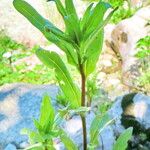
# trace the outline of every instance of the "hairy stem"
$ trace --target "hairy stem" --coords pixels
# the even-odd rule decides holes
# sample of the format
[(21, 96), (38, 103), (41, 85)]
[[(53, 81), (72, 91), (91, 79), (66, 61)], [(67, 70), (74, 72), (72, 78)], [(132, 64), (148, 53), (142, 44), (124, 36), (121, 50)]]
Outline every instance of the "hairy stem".
[[(82, 89), (81, 93), (82, 91), (81, 96), (81, 104), (83, 107), (86, 106), (86, 100), (85, 102), (86, 92), (85, 86), (86, 82), (86, 79), (83, 68), (83, 65), (80, 65), (81, 79), (81, 89)], [(81, 116), (82, 123), (83, 133), (83, 150), (87, 150), (87, 137), (86, 124), (86, 120), (85, 116)]]

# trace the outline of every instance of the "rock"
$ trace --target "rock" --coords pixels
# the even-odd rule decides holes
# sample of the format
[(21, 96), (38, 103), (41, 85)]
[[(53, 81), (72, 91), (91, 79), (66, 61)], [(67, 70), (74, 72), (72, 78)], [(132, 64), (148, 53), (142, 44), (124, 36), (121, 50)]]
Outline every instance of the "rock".
[(29, 145), (30, 144), (26, 141), (23, 142), (19, 144), (19, 148), (24, 149), (28, 147)]
[[(68, 133), (70, 137), (78, 146), (80, 150), (82, 150), (82, 127), (81, 118), (77, 116), (74, 116), (73, 118), (68, 121), (64, 124), (63, 129)], [(101, 144), (98, 148), (98, 150), (112, 150), (112, 148), (114, 141), (115, 140), (113, 131), (111, 126), (109, 126), (105, 128), (106, 129), (102, 131), (100, 136), (99, 139), (99, 140)], [(90, 126), (95, 116), (95, 114), (91, 112), (92, 113), (87, 114), (86, 122), (88, 122), (87, 125), (88, 136), (87, 137), (89, 142), (89, 134)], [(61, 150), (65, 150), (65, 148), (61, 142), (59, 143), (57, 143), (55, 147), (56, 147), (57, 150), (59, 150), (61, 146)], [(109, 146), (108, 144), (109, 141)]]
[(4, 150), (17, 150), (15, 146), (12, 144), (8, 144)]
[(20, 133), (21, 129), (26, 128), (34, 129), (32, 118), (38, 118), (39, 114), (40, 106), (43, 95), (47, 93), (47, 94), (51, 96), (53, 105), (56, 109), (56, 102), (55, 98), (58, 91), (58, 88), (54, 85), (40, 85), (20, 84), (9, 84), (11, 85), (7, 85), (0, 87), (0, 145), (1, 145), (3, 149), (7, 144), (12, 143), (13, 143), (19, 148), (20, 143), (25, 142), (27, 142), (27, 136), (21, 135)]
[[(19, 84), (12, 84), (10, 85), (5, 85), (0, 88), (0, 145), (2, 150), (10, 143), (15, 144), (17, 148), (25, 148), (28, 144), (28, 140), (27, 136), (24, 136), (20, 134), (21, 129), (26, 128), (34, 129), (32, 118), (39, 118), (39, 113), (42, 96), (46, 93), (50, 95), (52, 99), (52, 104), (56, 110), (60, 107), (56, 103), (56, 95), (58, 91), (58, 87), (51, 85), (41, 85)], [(115, 102), (111, 108), (108, 112), (111, 118), (116, 119), (115, 123), (106, 127), (101, 133), (99, 137), (99, 140), (101, 144), (98, 148), (98, 150), (112, 150), (112, 148), (116, 138), (127, 128), (131, 126), (135, 129), (133, 131), (134, 135), (129, 144), (129, 148), (132, 149), (141, 147), (145, 149), (150, 149), (149, 145), (150, 141), (149, 139), (150, 135), (150, 97), (146, 96), (146, 95), (134, 93), (129, 94), (118, 97)], [(78, 116), (74, 116), (68, 120), (63, 122), (62, 127), (79, 147), (82, 150), (82, 127), (81, 118)], [(94, 112), (89, 112), (86, 117), (87, 124), (87, 128), (88, 134), (90, 129), (90, 126), (95, 116)], [(56, 150), (65, 150), (64, 146), (59, 139), (54, 140)], [(88, 135), (88, 142), (89, 140), (89, 134)]]
[[(131, 126), (134, 128), (133, 133), (133, 138), (129, 143), (129, 149), (136, 149), (140, 148), (147, 149), (145, 150), (150, 149), (149, 144), (149, 138), (150, 118), (150, 97), (146, 96), (146, 95), (134, 93), (129, 93), (131, 94), (124, 95), (117, 98), (115, 103), (114, 104), (108, 112), (110, 116), (112, 119), (116, 118), (116, 122), (113, 124), (108, 126), (102, 131), (100, 135), (99, 140), (101, 144), (98, 148), (98, 150), (112, 150), (116, 139), (125, 129)], [(79, 144), (79, 149), (82, 149), (82, 127), (80, 117), (76, 116), (74, 116), (74, 117), (65, 123), (63, 127), (64, 129), (69, 135), (78, 146)], [(94, 113), (89, 113), (91, 114), (88, 114), (86, 119), (88, 123), (87, 124), (87, 130), (89, 133), (89, 130), (91, 123), (94, 118)], [(61, 147), (62, 150), (65, 150), (62, 143), (60, 142), (56, 144), (56, 147)], [(88, 142), (89, 140), (89, 135), (88, 137)]]
[[(146, 147), (146, 142), (150, 142), (150, 138), (149, 140), (150, 134), (150, 97), (142, 94), (136, 93), (131, 93), (117, 98), (115, 103), (113, 105), (109, 111), (111, 118), (117, 118), (113, 126), (112, 127), (114, 131), (115, 136), (118, 137), (119, 134), (123, 132), (125, 128), (132, 127), (133, 127), (133, 136), (134, 134), (133, 140), (129, 145), (130, 148), (136, 148), (140, 145)], [(150, 148), (148, 145), (147, 148)]]
[(149, 6), (142, 8), (133, 15), (133, 17), (123, 20), (118, 24), (116, 26), (113, 30), (111, 34), (111, 40), (109, 35), (107, 41), (110, 45), (108, 46), (110, 47), (121, 56), (122, 64), (123, 80), (127, 85), (131, 85), (135, 84), (133, 82), (135, 78), (140, 75), (139, 72), (139, 64), (137, 59), (135, 56), (136, 52), (137, 54), (136, 44), (138, 40), (144, 37), (149, 34), (149, 32), (150, 28), (147, 26), (146, 25), (150, 16), (150, 6)]

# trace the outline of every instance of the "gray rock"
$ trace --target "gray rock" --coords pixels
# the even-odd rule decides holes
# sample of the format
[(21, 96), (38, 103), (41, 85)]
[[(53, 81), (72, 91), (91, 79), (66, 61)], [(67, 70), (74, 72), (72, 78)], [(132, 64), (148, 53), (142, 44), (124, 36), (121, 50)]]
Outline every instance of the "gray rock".
[(113, 128), (115, 137), (118, 137), (125, 129), (129, 127), (133, 127), (133, 138), (130, 143), (129, 146), (129, 148), (138, 148), (139, 144), (141, 148), (141, 145), (148, 148), (149, 149), (150, 147), (145, 145), (145, 142), (150, 142), (149, 140), (150, 130), (149, 132), (150, 126), (150, 97), (139, 93), (131, 93), (117, 98), (116, 101), (112, 107), (109, 111), (109, 116), (110, 114), (111, 118), (116, 118), (116, 121), (112, 127)]
[(20, 132), (22, 128), (29, 128), (33, 129), (34, 128), (32, 119), (37, 117), (38, 119), (39, 115), (40, 106), (43, 95), (47, 93), (52, 99), (53, 106), (56, 106), (56, 102), (55, 98), (58, 91), (58, 88), (54, 85), (40, 85), (20, 84), (9, 84), (11, 85), (3, 86), (0, 89), (0, 144), (3, 149), (7, 144), (12, 143), (14, 143), (18, 148), (20, 144), (20, 143), (28, 141), (27, 140), (27, 136), (21, 135)]
[(4, 150), (17, 150), (15, 146), (12, 144), (8, 144)]
[[(70, 138), (77, 144), (79, 149), (82, 150), (82, 142), (83, 144), (82, 139), (83, 141), (82, 136), (82, 125), (80, 117), (76, 116), (74, 116), (74, 117), (65, 123), (63, 127), (65, 131), (69, 134)], [(97, 150), (112, 150), (112, 147), (115, 140), (115, 138), (113, 130), (111, 126), (109, 126), (105, 128), (101, 133), (99, 138), (99, 142), (101, 143), (99, 147), (98, 146)], [(95, 114), (91, 112), (92, 113), (87, 114), (86, 123), (87, 121), (87, 131), (88, 135), (87, 138), (88, 142), (90, 139), (89, 134), (90, 126), (95, 116)], [(61, 142), (57, 144), (56, 147), (57, 150), (61, 149), (62, 150), (66, 150), (63, 144)]]
[(122, 129), (121, 128), (118, 129), (119, 128), (118, 127), (122, 126), (122, 124), (121, 119), (125, 116), (131, 116), (135, 118), (137, 122), (139, 122), (145, 129), (149, 129), (150, 127), (150, 97), (142, 94), (135, 93), (131, 93), (117, 98), (115, 103), (114, 103), (112, 107), (109, 111), (110, 116), (113, 118), (118, 118), (115, 124), (117, 130), (121, 129), (120, 131), (122, 131)]
[(141, 63), (138, 60), (135, 56), (135, 55), (137, 52), (137, 50), (136, 45), (137, 41), (146, 36), (149, 35), (150, 27), (145, 25), (148, 23), (148, 19), (150, 18), (150, 6), (148, 6), (138, 10), (131, 18), (126, 18), (128, 19), (123, 20), (116, 25), (110, 35), (111, 35), (111, 39), (110, 36), (106, 37), (107, 42), (110, 43), (107, 45), (112, 48), (114, 52), (116, 52), (120, 55), (122, 62), (122, 68), (124, 83), (130, 86), (134, 86), (133, 79), (137, 79), (138, 78), (136, 77), (140, 75), (139, 70), (138, 70)]
[[(39, 112), (42, 96), (46, 93), (50, 95), (52, 99), (52, 103), (55, 109), (59, 109), (55, 99), (58, 91), (57, 87), (53, 85), (47, 85), (39, 86), (41, 85), (17, 84), (13, 84), (5, 86), (0, 88), (0, 146), (0, 150), (3, 150), (9, 143), (13, 143), (19, 148), (26, 148), (28, 139), (26, 136), (20, 135), (21, 128), (29, 128), (34, 129), (32, 118), (38, 118)], [(101, 133), (99, 139), (101, 144), (98, 148), (98, 150), (112, 150), (115, 140), (127, 127), (134, 126), (134, 135), (136, 134), (130, 142), (129, 146), (133, 149), (139, 147), (150, 148), (149, 145), (150, 142), (148, 138), (150, 134), (150, 101), (150, 97), (142, 94), (131, 93), (117, 98), (116, 101), (108, 112), (111, 118), (117, 121), (112, 125), (107, 126)], [(80, 150), (82, 150), (82, 125), (81, 120), (79, 116), (74, 116), (62, 124), (64, 129), (78, 146)], [(89, 133), (90, 125), (96, 115), (92, 112), (87, 115), (86, 119), (87, 123), (87, 129), (88, 133)], [(56, 150), (65, 150), (64, 145), (57, 139), (55, 143)], [(89, 134), (88, 135), (88, 142), (89, 140)]]
[(23, 142), (19, 144), (19, 148), (24, 149), (28, 147), (29, 145), (30, 144), (26, 141)]

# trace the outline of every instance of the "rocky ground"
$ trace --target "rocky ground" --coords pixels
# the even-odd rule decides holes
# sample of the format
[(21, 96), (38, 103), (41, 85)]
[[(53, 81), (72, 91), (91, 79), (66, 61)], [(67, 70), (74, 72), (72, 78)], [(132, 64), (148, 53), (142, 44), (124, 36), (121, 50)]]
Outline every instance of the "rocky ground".
[[(10, 150), (23, 149), (29, 145), (28, 140), (26, 136), (20, 134), (22, 128), (27, 128), (34, 129), (33, 122), (32, 118), (38, 118), (42, 97), (45, 93), (49, 94), (52, 99), (52, 103), (56, 111), (60, 106), (56, 102), (56, 97), (58, 90), (57, 86), (51, 85), (36, 86), (28, 84), (10, 84), (0, 88), (0, 146), (0, 150)], [(148, 150), (150, 147), (149, 135), (150, 121), (149, 115), (150, 113), (150, 97), (142, 94), (131, 93), (131, 94), (121, 96), (116, 98), (115, 102), (111, 108), (108, 113), (112, 119), (116, 118), (115, 123), (106, 127), (101, 133), (101, 137), (99, 139), (101, 143), (104, 143), (97, 149), (101, 150), (103, 146), (104, 150), (112, 150), (112, 146), (119, 134), (123, 132), (125, 128), (132, 126), (134, 127), (134, 134), (133, 138), (130, 142), (129, 146), (129, 150), (137, 149), (139, 146)], [(63, 127), (65, 130), (78, 145), (82, 148), (82, 137), (81, 139), (82, 127), (80, 117), (75, 116), (63, 123)], [(90, 112), (86, 118), (88, 122), (87, 128), (89, 132), (90, 125), (94, 117), (94, 112)], [(55, 143), (56, 149), (59, 150), (59, 149), (64, 150), (63, 144), (58, 140)], [(140, 135), (145, 135), (143, 139)]]

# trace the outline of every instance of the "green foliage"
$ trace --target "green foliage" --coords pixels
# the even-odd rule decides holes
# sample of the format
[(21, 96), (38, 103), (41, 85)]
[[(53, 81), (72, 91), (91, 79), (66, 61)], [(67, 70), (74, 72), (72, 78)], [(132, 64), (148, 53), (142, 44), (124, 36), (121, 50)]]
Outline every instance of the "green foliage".
[(141, 65), (139, 69), (139, 70), (141, 74), (141, 76), (137, 79), (136, 83), (137, 82), (140, 87), (144, 88), (145, 91), (149, 91), (150, 87), (150, 64), (147, 62), (149, 62), (150, 54), (150, 36), (145, 36), (144, 38), (140, 39), (137, 43), (137, 52), (135, 56), (138, 58), (141, 63)]
[(128, 142), (131, 138), (132, 136), (133, 128), (131, 127), (129, 128), (122, 133), (117, 140), (113, 147), (113, 150), (126, 150), (127, 146), (128, 146)]
[(150, 55), (150, 36), (145, 36), (144, 38), (140, 39), (137, 43), (137, 47), (138, 53), (137, 51), (136, 57), (140, 58), (144, 58)]
[(130, 17), (134, 15), (134, 14), (138, 9), (139, 8), (135, 8), (131, 6), (131, 0), (116, 0), (118, 1), (114, 0), (108, 0), (109, 3), (114, 7), (118, 7), (118, 10), (116, 11), (111, 19), (111, 22), (117, 24), (115, 23), (119, 23), (120, 21)]
[(95, 96), (98, 95), (99, 90), (96, 84), (96, 77), (93, 77), (93, 78), (87, 81), (87, 94), (88, 102), (91, 103)]
[[(78, 148), (65, 132), (57, 125), (60, 124), (61, 119), (60, 117), (64, 118), (68, 114), (72, 116), (74, 115), (78, 115), (82, 118), (83, 136), (83, 149), (87, 150), (87, 140), (86, 138), (88, 133), (86, 133), (86, 116), (87, 112), (89, 112), (91, 108), (87, 107), (86, 93), (86, 89), (88, 89), (90, 93), (91, 98), (95, 93), (92, 91), (97, 87), (94, 87), (94, 83), (90, 83), (86, 82), (90, 74), (94, 72), (100, 54), (102, 49), (104, 36), (104, 28), (105, 26), (111, 18), (116, 9), (112, 10), (106, 17), (104, 17), (106, 12), (112, 6), (107, 3), (100, 1), (94, 5), (90, 5), (81, 19), (80, 20), (78, 16), (72, 0), (65, 0), (64, 4), (59, 0), (53, 0), (57, 7), (58, 11), (62, 17), (66, 28), (65, 33), (59, 29), (52, 23), (44, 18), (29, 4), (23, 0), (14, 0), (13, 3), (14, 7), (34, 25), (38, 29), (39, 29), (48, 40), (58, 46), (66, 55), (68, 62), (76, 68), (81, 77), (81, 91), (79, 88), (74, 82), (66, 66), (59, 55), (54, 52), (50, 52), (43, 49), (37, 49), (36, 54), (41, 61), (49, 68), (54, 70), (57, 79), (63, 96), (61, 97), (67, 99), (64, 101), (67, 105), (66, 109), (61, 110), (59, 114), (55, 115), (54, 109), (53, 109), (48, 97), (44, 96), (41, 108), (41, 113), (39, 121), (34, 119), (35, 128), (36, 126), (37, 131), (30, 131), (29, 136), (32, 140), (36, 147), (43, 149), (48, 150), (54, 149), (53, 138), (59, 137), (65, 146), (69, 150), (77, 150)], [(98, 140), (99, 134), (103, 129), (107, 125), (112, 121), (107, 114), (102, 117), (98, 115), (96, 116), (91, 125), (90, 132), (90, 144), (89, 149), (92, 150), (96, 148), (99, 145)], [(86, 84), (88, 84), (88, 88)]]
[(3, 63), (0, 63), (0, 68), (1, 66), (0, 73), (0, 85), (3, 85), (7, 83), (23, 82), (28, 83), (37, 84), (54, 83), (55, 83), (55, 76), (52, 70), (49, 70), (49, 72), (47, 72), (47, 68), (42, 65), (37, 65), (31, 70), (26, 70), (27, 66), (26, 64), (20, 64), (12, 67), (7, 64)]
[(150, 70), (145, 70), (148, 72), (143, 73), (141, 77), (138, 78), (140, 79), (138, 79), (141, 86), (143, 86), (143, 87), (147, 85), (148, 87), (149, 85), (149, 89), (150, 88), (149, 84), (150, 86)]
[(41, 150), (45, 150), (47, 147), (47, 150), (54, 149), (53, 144), (53, 143), (52, 139), (57, 136), (58, 132), (59, 131), (55, 129), (55, 115), (54, 110), (51, 104), (51, 102), (48, 96), (47, 95), (43, 97), (41, 108), (41, 112), (39, 120), (35, 120), (34, 118), (34, 124), (36, 128), (36, 131), (32, 131), (28, 129), (24, 129), (22, 130), (22, 134), (27, 134), (29, 137), (31, 145), (32, 144), (36, 144), (26, 149), (30, 149), (37, 148)]
[[(36, 27), (44, 34), (47, 39), (53, 43), (54, 43), (59, 47), (65, 52), (68, 59), (68, 62), (74, 65), (79, 71), (82, 64), (84, 67), (85, 73), (87, 76), (94, 71), (100, 53), (102, 48), (103, 38), (103, 28), (106, 24), (112, 15), (113, 11), (103, 22), (103, 18), (106, 11), (111, 6), (106, 3), (100, 2), (94, 7), (94, 8), (90, 10), (91, 13), (86, 17), (90, 19), (88, 19), (85, 27), (81, 28), (81, 27), (83, 23), (82, 18), (80, 22), (75, 11), (71, 2), (65, 1), (66, 6), (66, 10), (59, 0), (55, 0), (56, 5), (58, 9), (64, 20), (66, 27), (66, 33), (65, 33), (60, 30), (50, 22), (44, 18), (33, 8), (27, 3), (25, 1), (21, 0), (14, 0), (13, 4), (14, 4), (15, 8), (21, 13)], [(97, 19), (95, 19), (95, 16), (97, 16)], [(85, 18), (84, 15), (83, 18)], [(98, 10), (103, 10), (101, 11)]]
[(90, 139), (89, 150), (94, 150), (98, 147), (100, 143), (99, 142), (99, 136), (102, 130), (108, 125), (113, 122), (113, 119), (112, 121), (107, 113), (105, 115), (101, 116), (102, 115), (97, 115), (94, 119), (91, 125), (90, 130)]
[(98, 111), (102, 114), (106, 113), (112, 105), (112, 101), (111, 103), (110, 100), (109, 101), (105, 101), (103, 102), (99, 105), (98, 106)]
[[(134, 15), (134, 13), (140, 8), (132, 7), (131, 4), (131, 0), (103, 0), (101, 1), (106, 2), (110, 4), (113, 8), (117, 8), (118, 7), (117, 11), (115, 11), (115, 12), (110, 21), (112, 22), (110, 23), (114, 23), (116, 24), (125, 19), (130, 17)], [(96, 1), (96, 2), (99, 0), (87, 0), (90, 1)]]
[(117, 11), (115, 13), (112, 19), (111, 18), (111, 22), (116, 24), (125, 19), (129, 18), (133, 16), (137, 10), (135, 9), (126, 9), (123, 7), (119, 7)]
[(53, 140), (56, 138), (60, 138), (60, 140), (64, 143), (65, 147), (69, 150), (76, 150), (78, 149), (76, 145), (74, 143), (68, 136), (59, 126), (61, 119), (59, 113), (57, 114), (56, 115), (54, 109), (52, 106), (49, 96), (45, 95), (43, 98), (41, 106), (39, 121), (34, 119), (34, 124), (36, 128), (36, 131), (33, 131), (29, 129), (24, 129), (22, 130), (22, 134), (27, 134), (29, 137), (30, 142), (32, 145), (25, 149), (28, 150), (55, 150), (55, 146)]
[(75, 108), (80, 107), (80, 91), (76, 85), (73, 82), (72, 78), (71, 78), (69, 73), (65, 65), (58, 54), (54, 52), (49, 52), (44, 50), (40, 50), (36, 53), (40, 60), (47, 66), (55, 69), (56, 78), (57, 78), (61, 89), (65, 95), (69, 102), (71, 108)]
[(53, 71), (46, 71), (48, 70), (45, 66), (41, 65), (34, 65), (36, 66), (32, 68), (32, 71), (29, 67), (25, 62), (20, 63), (19, 61), (20, 61), (24, 58), (26, 58), (32, 56), (35, 51), (40, 47), (36, 46), (31, 49), (28, 49), (28, 48), (21, 44), (19, 44), (15, 41), (13, 40), (3, 32), (1, 30), (0, 35), (0, 80), (0, 85), (3, 85), (9, 83), (21, 82), (25, 82), (34, 84), (53, 83), (55, 82), (54, 78), (55, 78)]
[(8, 36), (6, 35), (4, 31), (0, 31), (0, 61), (2, 61), (3, 54), (9, 51), (15, 50), (20, 48), (24, 48), (24, 46), (22, 44), (18, 44), (17, 42), (13, 40)]
[(78, 147), (76, 145), (68, 136), (63, 130), (61, 130), (61, 134), (60, 138), (63, 143), (65, 146), (67, 150), (78, 150)]

